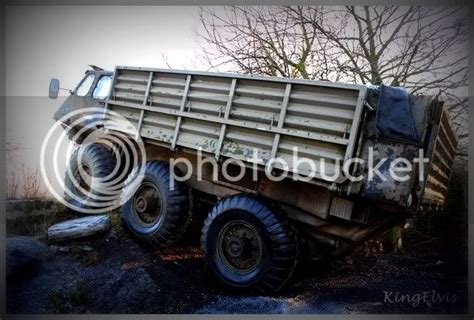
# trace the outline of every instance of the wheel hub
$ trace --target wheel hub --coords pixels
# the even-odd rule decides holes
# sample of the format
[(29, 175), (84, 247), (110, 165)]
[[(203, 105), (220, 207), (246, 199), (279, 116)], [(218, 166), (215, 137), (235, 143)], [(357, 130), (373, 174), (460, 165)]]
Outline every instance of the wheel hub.
[(234, 272), (239, 274), (243, 274), (251, 272), (257, 268), (262, 259), (262, 244), (260, 236), (255, 228), (247, 222), (238, 220), (240, 221), (233, 221), (224, 226), (224, 227), (219, 234), (218, 240), (219, 248), (219, 254), (225, 265)]
[(146, 200), (145, 198), (140, 196), (140, 197), (137, 198), (136, 210), (141, 213), (145, 212), (146, 210)]
[(140, 186), (135, 194), (134, 199), (134, 204), (133, 208), (140, 222), (145, 225), (149, 225), (155, 223), (159, 218), (161, 211), (161, 199), (160, 194), (158, 190), (153, 184), (149, 183), (145, 183)]
[(227, 251), (232, 258), (236, 258), (241, 257), (244, 250), (244, 249), (243, 245), (241, 241), (237, 239), (233, 240), (232, 240), (227, 243)]
[(136, 202), (136, 208), (137, 212), (142, 213), (149, 211), (153, 211), (157, 209), (157, 202), (155, 198), (153, 198), (157, 195), (153, 192), (148, 192), (143, 195), (138, 196)]

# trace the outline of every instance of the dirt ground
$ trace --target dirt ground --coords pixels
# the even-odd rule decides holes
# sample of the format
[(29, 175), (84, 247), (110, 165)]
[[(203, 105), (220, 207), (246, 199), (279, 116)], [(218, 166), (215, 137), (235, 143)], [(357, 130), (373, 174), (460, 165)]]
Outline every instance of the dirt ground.
[(190, 235), (184, 245), (158, 250), (152, 250), (140, 245), (126, 233), (117, 228), (108, 234), (97, 238), (65, 245), (55, 245), (47, 244), (33, 237), (9, 237), (7, 245), (20, 248), (35, 247), (37, 259), (26, 267), (19, 268), (7, 281), (7, 313), (312, 313), (465, 313), (467, 309), (467, 248), (464, 242), (446, 242), (439, 239), (419, 242), (400, 253), (379, 253), (323, 263), (300, 263), (291, 284), (276, 296), (263, 296), (256, 293), (232, 294), (221, 289), (211, 281), (204, 264), (196, 235)]

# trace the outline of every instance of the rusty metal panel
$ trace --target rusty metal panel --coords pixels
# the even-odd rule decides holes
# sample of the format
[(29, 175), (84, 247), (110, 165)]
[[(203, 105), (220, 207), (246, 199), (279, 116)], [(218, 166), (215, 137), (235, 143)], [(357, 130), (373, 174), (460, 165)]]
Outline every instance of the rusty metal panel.
[[(315, 81), (270, 77), (259, 77), (236, 74), (178, 71), (147, 68), (116, 67), (113, 87), (107, 101), (107, 107), (123, 114), (137, 124), (142, 137), (170, 144), (170, 148), (181, 147), (207, 152), (218, 158), (222, 156), (245, 160), (252, 156), (255, 150), (265, 163), (273, 157), (279, 157), (288, 161), (289, 169), (304, 175), (312, 174), (311, 168), (297, 165), (292, 156), (294, 145), (299, 147), (299, 157), (307, 157), (319, 164), (324, 158), (329, 176), (335, 169), (336, 159), (343, 160), (353, 156), (366, 90), (366, 86)], [(276, 162), (273, 167), (284, 169)], [(320, 172), (316, 172), (316, 177), (321, 178)], [(341, 183), (344, 179), (335, 181)]]
[[(373, 180), (366, 178), (367, 181), (364, 192), (364, 196), (368, 198), (387, 201), (403, 206), (408, 205), (412, 187), (412, 179), (408, 179), (404, 181), (397, 181), (390, 173), (390, 167), (395, 160), (403, 158), (409, 161), (407, 162), (413, 163), (413, 159), (417, 156), (419, 148), (417, 145), (396, 142), (394, 141), (378, 141), (373, 147), (373, 157), (374, 164), (382, 162), (378, 170), (381, 174), (381, 176), (374, 174)], [(369, 152), (364, 149), (364, 153)], [(362, 157), (366, 158), (367, 154)]]

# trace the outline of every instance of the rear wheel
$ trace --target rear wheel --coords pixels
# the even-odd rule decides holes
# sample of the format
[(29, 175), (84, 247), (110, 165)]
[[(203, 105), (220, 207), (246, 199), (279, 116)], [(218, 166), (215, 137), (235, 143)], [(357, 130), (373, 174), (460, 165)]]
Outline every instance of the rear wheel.
[(245, 289), (256, 288), (264, 292), (273, 292), (282, 288), (292, 276), (296, 265), (297, 249), (297, 242), (293, 230), (282, 215), (271, 209), (258, 199), (244, 195), (237, 195), (223, 199), (213, 208), (205, 222), (202, 233), (201, 244), (206, 256), (206, 262), (218, 280), (228, 287), (234, 289), (241, 288)]
[(174, 188), (170, 189), (170, 179), (172, 179), (168, 163), (160, 161), (148, 161), (144, 166), (143, 175), (143, 179), (139, 185), (133, 191), (129, 190), (131, 182), (136, 178), (140, 171), (140, 167), (135, 168), (130, 175), (125, 184), (123, 195), (126, 201), (122, 206), (121, 215), (124, 225), (134, 236), (145, 241), (154, 246), (166, 246), (171, 245), (179, 241), (186, 230), (191, 217), (189, 203), (188, 191), (185, 184), (178, 181), (174, 181)]

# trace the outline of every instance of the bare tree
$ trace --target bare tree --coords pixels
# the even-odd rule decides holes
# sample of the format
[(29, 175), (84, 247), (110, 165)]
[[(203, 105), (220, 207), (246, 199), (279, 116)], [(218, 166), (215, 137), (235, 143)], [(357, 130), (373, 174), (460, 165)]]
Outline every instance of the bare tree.
[(254, 74), (327, 80), (329, 61), (328, 39), (320, 38), (316, 26), (308, 23), (304, 19), (308, 18), (315, 22), (321, 14), (316, 11), (303, 16), (302, 7), (291, 9), (287, 7), (225, 7), (222, 11), (216, 12), (208, 8), (201, 8), (200, 14), (201, 22), (205, 32), (200, 34), (202, 47), (205, 60), (212, 69), (238, 71), (250, 74)]
[(211, 9), (201, 9), (200, 15), (204, 33), (200, 35), (205, 58), (211, 67), (218, 69), (226, 68), (247, 73), (326, 80), (338, 80), (371, 84), (403, 85), (412, 93), (423, 93), (438, 94), (447, 97), (459, 95), (456, 89), (467, 86), (467, 16), (465, 10), (459, 7), (366, 7), (298, 7), (227, 7), (222, 12)]
[[(396, 6), (346, 7), (322, 6), (296, 7), (227, 7), (223, 9), (201, 9), (200, 15), (204, 33), (199, 34), (205, 60), (212, 69), (239, 71), (244, 73), (313, 79), (351, 82), (380, 85), (404, 86), (411, 94), (427, 94), (440, 96), (449, 104), (448, 110), (461, 138), (467, 138), (467, 78), (468, 74), (467, 43), (468, 18), (466, 8), (461, 7), (417, 6), (404, 7)], [(464, 140), (459, 146), (467, 146)]]

